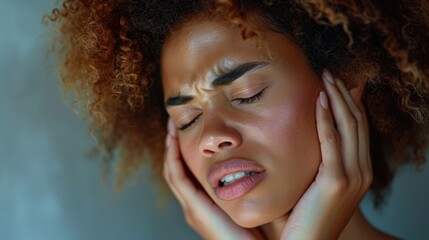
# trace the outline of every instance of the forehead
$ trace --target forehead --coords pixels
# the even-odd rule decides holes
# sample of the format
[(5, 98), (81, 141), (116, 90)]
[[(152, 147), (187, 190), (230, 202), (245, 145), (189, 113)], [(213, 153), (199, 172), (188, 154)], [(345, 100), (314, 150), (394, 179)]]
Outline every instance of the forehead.
[(165, 95), (169, 94), (171, 88), (176, 90), (196, 80), (201, 80), (208, 77), (207, 73), (217, 65), (222, 64), (222, 59), (230, 63), (231, 61), (248, 61), (261, 59), (263, 53), (257, 46), (256, 40), (252, 39), (244, 40), (238, 28), (222, 21), (209, 20), (203, 21), (194, 20), (187, 23), (182, 26), (177, 30), (173, 31), (162, 49), (161, 56), (161, 73)]

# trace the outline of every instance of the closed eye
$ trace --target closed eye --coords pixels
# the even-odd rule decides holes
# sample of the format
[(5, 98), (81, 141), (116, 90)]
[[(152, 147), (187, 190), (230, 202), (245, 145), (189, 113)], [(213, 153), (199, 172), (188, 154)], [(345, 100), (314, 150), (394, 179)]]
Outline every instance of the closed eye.
[(257, 102), (261, 99), (262, 96), (264, 91), (266, 88), (262, 89), (261, 91), (254, 95), (250, 97), (246, 98), (238, 98), (232, 100), (237, 101), (238, 101), (239, 104), (251, 104)]
[[(266, 88), (264, 88), (256, 94), (250, 97), (246, 98), (238, 98), (232, 100), (234, 101), (238, 101), (239, 104), (250, 104), (258, 102), (261, 99)], [(198, 121), (202, 114), (201, 112), (200, 114), (199, 114), (189, 122), (180, 126), (178, 129), (179, 131), (183, 131), (189, 128), (193, 125)]]
[(202, 114), (201, 112), (200, 114), (199, 114), (193, 119), (189, 122), (180, 126), (178, 129), (179, 131), (183, 131), (190, 127), (191, 126), (195, 123), (196, 123), (199, 118)]

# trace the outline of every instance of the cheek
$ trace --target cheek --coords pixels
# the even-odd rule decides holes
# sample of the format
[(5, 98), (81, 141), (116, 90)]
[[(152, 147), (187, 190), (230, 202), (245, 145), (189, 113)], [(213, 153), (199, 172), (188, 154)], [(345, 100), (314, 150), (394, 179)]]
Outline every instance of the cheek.
[(263, 131), (272, 134), (274, 138), (281, 140), (281, 142), (287, 141), (293, 143), (295, 139), (305, 139), (316, 134), (315, 111), (315, 107), (317, 95), (316, 91), (308, 91), (308, 88), (295, 88), (296, 92), (290, 92), (286, 94), (282, 93), (277, 94), (276, 100), (272, 101), (269, 106), (265, 107), (265, 110), (261, 111), (261, 115), (266, 124), (263, 125)]
[(179, 144), (179, 146), (181, 154), (181, 156), (185, 162), (186, 166), (197, 179), (201, 184), (201, 178), (202, 172), (201, 167), (201, 159), (198, 159), (199, 154), (198, 153), (198, 147), (195, 147), (195, 142), (188, 140), (188, 138), (178, 136)]
[(312, 140), (316, 135), (315, 120), (313, 113), (314, 109), (312, 105), (304, 104), (298, 104), (288, 104), (287, 106), (275, 109), (275, 116), (271, 116), (270, 119), (273, 119), (270, 124), (272, 125), (271, 132), (273, 136), (273, 139), (278, 140), (272, 144), (282, 145), (278, 147), (294, 146), (294, 150), (299, 151), (305, 151), (307, 143)]
[(260, 139), (268, 156), (265, 167), (269, 170), (271, 174), (269, 190), (271, 198), (271, 204), (276, 206), (273, 211), (273, 214), (280, 209), (288, 212), (312, 182), (317, 172), (320, 161), (320, 146), (318, 138), (315, 120), (313, 99), (310, 97), (307, 99), (297, 99), (293, 102), (290, 98), (287, 103), (271, 109), (270, 113), (265, 116), (269, 122), (260, 129), (261, 134), (264, 134), (264, 139)]
[(280, 167), (286, 169), (294, 169), (300, 172), (302, 166), (312, 166), (319, 163), (320, 150), (314, 113), (316, 97), (305, 97), (303, 98), (297, 97), (284, 99), (283, 104), (278, 104), (265, 112), (260, 125), (259, 134), (259, 138), (266, 150), (271, 156), (270, 158), (275, 159), (275, 168)]

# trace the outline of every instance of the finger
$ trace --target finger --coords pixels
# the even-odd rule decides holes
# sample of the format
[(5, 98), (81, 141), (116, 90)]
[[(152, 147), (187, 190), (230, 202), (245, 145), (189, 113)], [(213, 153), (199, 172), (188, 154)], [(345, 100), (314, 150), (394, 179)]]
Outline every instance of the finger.
[(358, 132), (358, 148), (359, 164), (362, 183), (361, 188), (362, 193), (366, 192), (372, 181), (372, 172), (370, 160), (369, 143), (369, 132), (366, 115), (365, 114), (365, 109), (361, 101), (362, 93), (364, 89), (360, 86), (354, 88), (349, 91), (346, 87), (344, 83), (339, 79), (337, 81), (337, 85), (339, 89), (343, 95), (345, 100), (357, 122)]
[[(178, 144), (177, 139), (175, 136), (175, 128), (173, 123), (171, 119), (168, 120), (167, 130), (168, 128), (168, 133), (166, 137), (166, 150), (164, 162), (164, 168), (166, 180), (170, 181), (171, 182), (172, 171), (170, 171), (170, 169), (174, 169), (174, 165), (177, 165), (176, 161), (181, 161), (181, 156)], [(185, 173), (181, 173), (181, 171), (178, 171), (178, 174), (175, 175), (175, 177), (183, 177), (181, 176)], [(178, 166), (179, 170), (183, 170), (183, 168), (180, 163), (180, 166)], [(173, 168), (171, 167), (173, 164)]]
[(176, 133), (176, 129), (171, 119), (169, 119), (167, 129), (168, 127), (168, 133), (166, 139), (166, 152), (164, 162), (164, 176), (169, 186), (183, 207), (187, 207), (187, 203), (189, 202), (189, 196), (194, 196), (196, 191), (198, 191), (190, 179), (189, 179), (184, 167), (183, 163), (177, 138), (175, 137)]
[[(351, 94), (351, 93), (346, 87), (344, 83), (341, 79), (336, 79), (335, 83), (342, 96), (343, 96), (344, 100), (353, 116), (357, 118), (361, 115), (360, 110), (357, 105), (356, 101)], [(356, 88), (354, 88), (350, 91), (352, 91), (356, 90)]]
[(358, 137), (358, 158), (360, 169), (363, 170), (364, 164), (366, 161), (368, 150), (367, 145), (366, 130), (364, 124), (363, 117), (361, 111), (357, 105), (349, 90), (345, 87), (344, 83), (339, 79), (338, 79), (336, 83), (345, 100), (345, 101), (349, 108), (355, 120), (356, 120)]
[(338, 163), (339, 159), (341, 158), (341, 154), (339, 150), (340, 144), (338, 134), (335, 128), (334, 122), (331, 116), (328, 99), (326, 93), (322, 91), (319, 95), (316, 106), (316, 124), (317, 128), (318, 136), (320, 143), (322, 159), (321, 167), (325, 170), (325, 168), (328, 172), (326, 177), (333, 177), (337, 179), (343, 177), (343, 165)]
[(361, 200), (366, 192), (372, 180), (372, 175), (368, 166), (369, 147), (368, 146), (368, 134), (363, 117), (362, 111), (357, 104), (356, 100), (360, 103), (360, 97), (355, 99), (352, 94), (362, 94), (355, 91), (362, 91), (358, 88), (354, 88), (349, 91), (341, 80), (337, 79), (336, 83), (346, 102), (352, 114), (356, 120), (357, 125), (357, 129), (358, 155), (358, 161), (359, 171), (355, 171), (354, 177), (352, 181), (354, 182), (355, 190), (358, 195), (354, 200), (355, 204), (358, 205)]
[(186, 202), (182, 195), (178, 190), (176, 184), (178, 180), (182, 174), (180, 173), (181, 169), (180, 167), (174, 166), (177, 158), (180, 157), (180, 153), (177, 152), (177, 148), (173, 145), (176, 145), (174, 137), (173, 137), (169, 134), (167, 134), (166, 141), (167, 145), (166, 147), (166, 151), (165, 155), (164, 162), (163, 174), (166, 181), (173, 193), (179, 201), (182, 206), (182, 207), (186, 207)]
[(357, 124), (356, 120), (350, 110), (342, 94), (336, 85), (335, 81), (332, 76), (329, 72), (325, 71), (323, 75), (325, 85), (330, 101), (332, 107), (332, 111), (340, 138), (341, 142), (341, 157), (338, 164), (343, 164), (346, 172), (348, 176), (352, 176), (356, 175), (359, 170), (358, 155), (358, 141)]
[(372, 182), (373, 178), (373, 173), (371, 160), (370, 153), (370, 145), (369, 130), (368, 121), (365, 108), (362, 102), (358, 106), (362, 114), (363, 128), (364, 134), (363, 138), (365, 139), (365, 143), (364, 144), (366, 149), (367, 149), (365, 158), (361, 160), (361, 164), (363, 173), (363, 177), (364, 181), (365, 191), (368, 189)]
[(366, 163), (372, 173), (372, 167), (370, 153), (370, 144), (369, 127), (368, 118), (367, 116), (366, 109), (363, 103), (361, 102), (358, 106), (362, 114), (363, 123), (364, 127), (366, 143), (367, 154)]

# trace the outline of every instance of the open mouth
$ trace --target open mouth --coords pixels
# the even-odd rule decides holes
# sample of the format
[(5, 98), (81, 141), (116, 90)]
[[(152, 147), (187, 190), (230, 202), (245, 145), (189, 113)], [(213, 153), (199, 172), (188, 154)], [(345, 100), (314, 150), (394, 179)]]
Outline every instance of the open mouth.
[(254, 161), (242, 159), (229, 159), (229, 160), (218, 162), (211, 166), (208, 172), (207, 178), (210, 184), (213, 188), (216, 196), (221, 200), (227, 201), (239, 198), (250, 192), (253, 188), (257, 186), (266, 175), (265, 169), (260, 165)]
[(266, 175), (266, 171), (260, 172), (247, 172), (241, 171), (243, 172), (238, 172), (233, 174), (229, 174), (223, 177), (219, 182), (219, 186), (214, 189), (216, 196), (221, 200), (228, 201), (236, 199), (241, 197), (245, 195), (258, 185), (263, 179)]
[(257, 173), (258, 172), (236, 172), (238, 173), (229, 174), (225, 176), (220, 180), (219, 181), (219, 187), (227, 186), (228, 185), (242, 178), (247, 176), (251, 176)]

